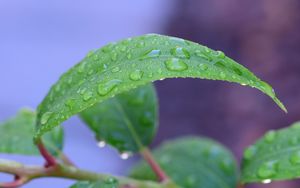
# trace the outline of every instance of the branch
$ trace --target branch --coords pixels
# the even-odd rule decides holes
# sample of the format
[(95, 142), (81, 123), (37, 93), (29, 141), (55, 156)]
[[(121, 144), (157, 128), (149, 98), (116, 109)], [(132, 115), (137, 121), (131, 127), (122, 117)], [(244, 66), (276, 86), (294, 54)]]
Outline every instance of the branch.
[(161, 168), (158, 163), (157, 163), (152, 155), (152, 154), (148, 148), (143, 148), (145, 149), (141, 150), (141, 154), (143, 157), (148, 163), (154, 172), (157, 176), (160, 182), (164, 182), (169, 180), (169, 178)]
[[(47, 168), (40, 166), (34, 166), (24, 165), (18, 162), (0, 159), (0, 172), (16, 175), (18, 178), (14, 182), (8, 183), (0, 183), (0, 188), (9, 188), (18, 187), (25, 184), (34, 179), (45, 177), (55, 177), (71, 179), (80, 180), (88, 180), (92, 181), (99, 180), (107, 180), (111, 175), (96, 173), (83, 170), (75, 167), (57, 163), (56, 166), (51, 166)], [(162, 183), (158, 183), (150, 181), (142, 181), (136, 180), (129, 178), (116, 176), (118, 177), (114, 177), (120, 182), (121, 187), (150, 188), (178, 188), (176, 185), (169, 181)]]

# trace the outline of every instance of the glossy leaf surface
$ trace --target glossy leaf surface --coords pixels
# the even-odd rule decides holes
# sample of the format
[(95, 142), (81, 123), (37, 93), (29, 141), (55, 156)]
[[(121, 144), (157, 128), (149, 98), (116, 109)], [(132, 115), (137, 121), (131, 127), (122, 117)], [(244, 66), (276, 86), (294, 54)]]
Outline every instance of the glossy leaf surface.
[(272, 87), (258, 78), (247, 69), (233, 60), (225, 56), (223, 52), (215, 51), (203, 46), (183, 39), (154, 34), (150, 34), (124, 40), (116, 43), (112, 43), (97, 50), (92, 51), (78, 64), (62, 75), (58, 81), (50, 90), (48, 94), (39, 106), (38, 111), (36, 139), (46, 132), (58, 125), (73, 115), (78, 113), (98, 103), (113, 97), (118, 94), (127, 91), (154, 81), (169, 78), (186, 77), (219, 80), (234, 82), (256, 88), (271, 97), (282, 109), (286, 111), (283, 105), (276, 97)]
[(82, 112), (80, 116), (89, 127), (93, 130), (101, 146), (105, 142), (117, 148), (121, 152), (136, 152), (144, 146), (146, 146), (150, 144), (157, 128), (157, 98), (155, 90), (151, 83), (127, 92), (120, 94), (115, 97), (98, 104)]
[(242, 166), (242, 181), (247, 183), (250, 182), (261, 182), (265, 183), (274, 180), (282, 180), (298, 178), (300, 175), (300, 122), (294, 124), (290, 127), (282, 129), (276, 131), (272, 130), (268, 132), (260, 139), (253, 145), (249, 147), (245, 150), (244, 155)]
[[(173, 141), (169, 141), (165, 143), (160, 147), (154, 151), (155, 158), (168, 175), (170, 177), (179, 185), (185, 188), (194, 188), (198, 187), (213, 188), (236, 188), (238, 180), (237, 166), (234, 158), (228, 150), (218, 143), (209, 139), (196, 137), (182, 137), (184, 138), (177, 139)], [(156, 176), (145, 162), (141, 162), (132, 170), (131, 177), (144, 180), (155, 180)]]

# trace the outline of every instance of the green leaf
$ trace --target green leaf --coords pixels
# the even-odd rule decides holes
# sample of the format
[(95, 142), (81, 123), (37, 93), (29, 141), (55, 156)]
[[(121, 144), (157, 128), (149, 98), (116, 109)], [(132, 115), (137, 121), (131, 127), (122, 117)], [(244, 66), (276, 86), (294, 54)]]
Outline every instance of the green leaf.
[(300, 122), (295, 123), (289, 127), (275, 131), (273, 130), (269, 131), (260, 139), (253, 145), (249, 147), (245, 150), (242, 165), (242, 181), (246, 183), (255, 182), (269, 182), (272, 180), (284, 180), (298, 178), (300, 175)]
[(135, 152), (150, 144), (156, 132), (157, 126), (157, 98), (155, 90), (151, 83), (121, 94), (115, 97), (98, 104), (82, 112), (80, 116), (94, 132), (98, 141), (104, 141), (115, 147), (121, 152)]
[[(154, 151), (154, 156), (158, 162), (168, 175), (178, 184), (183, 187), (188, 188), (204, 187), (207, 188), (236, 188), (238, 177), (237, 166), (234, 158), (228, 150), (218, 143), (212, 140), (206, 138), (192, 137), (184, 137), (176, 140), (166, 142), (160, 147)], [(155, 180), (156, 176), (145, 162), (141, 162), (133, 168), (131, 175), (134, 178), (145, 180)]]
[(104, 181), (101, 180), (93, 182), (91, 181), (80, 181), (70, 187), (71, 188), (118, 188), (119, 186), (118, 182), (117, 180), (113, 178), (109, 178), (108, 180)]
[[(34, 134), (36, 117), (36, 113), (30, 110), (26, 109), (21, 109), (16, 116), (10, 119), (5, 122), (0, 124), (0, 153), (18, 154), (29, 155), (39, 155), (39, 152), (32, 140)], [(62, 149), (63, 145), (63, 131), (61, 127), (57, 127), (51, 132), (46, 134), (43, 140), (46, 146), (52, 154), (56, 155), (60, 154), (58, 152)]]
[(36, 140), (43, 134), (72, 116), (92, 106), (97, 103), (102, 102), (120, 93), (154, 81), (166, 78), (187, 77), (229, 81), (238, 83), (256, 88), (269, 96), (285, 111), (286, 110), (282, 103), (277, 99), (272, 87), (258, 78), (247, 69), (233, 60), (225, 56), (223, 52), (213, 50), (198, 44), (178, 38), (165, 36), (154, 34), (150, 34), (124, 40), (116, 43), (112, 43), (97, 50), (91, 52), (78, 64), (62, 75), (58, 82), (51, 88), (48, 94), (39, 106), (38, 111)]

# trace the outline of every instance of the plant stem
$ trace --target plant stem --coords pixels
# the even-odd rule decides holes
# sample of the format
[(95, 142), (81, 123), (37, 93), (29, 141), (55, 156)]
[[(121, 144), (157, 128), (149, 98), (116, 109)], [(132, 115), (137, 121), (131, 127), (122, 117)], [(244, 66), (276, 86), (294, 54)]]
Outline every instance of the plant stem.
[(168, 176), (165, 173), (161, 168), (158, 163), (157, 163), (152, 155), (152, 154), (148, 148), (143, 148), (145, 149), (141, 150), (141, 154), (143, 157), (148, 163), (154, 172), (157, 176), (160, 182), (164, 182), (169, 180)]
[(46, 161), (46, 167), (55, 166), (57, 163), (55, 158), (48, 152), (41, 139), (39, 141), (38, 139), (37, 146), (41, 154), (44, 158)]
[[(47, 168), (40, 166), (34, 166), (24, 165), (20, 163), (14, 161), (4, 160), (0, 160), (0, 172), (11, 174), (18, 176), (19, 178), (12, 182), (8, 183), (0, 183), (0, 188), (9, 188), (18, 187), (27, 183), (32, 180), (37, 178), (48, 177), (55, 177), (71, 179), (80, 180), (92, 180), (90, 181), (99, 180), (107, 180), (112, 175), (102, 174), (96, 173), (83, 170), (75, 167), (57, 163), (56, 166), (51, 166)], [(122, 187), (147, 188), (179, 188), (171, 182), (158, 183), (150, 181), (143, 181), (135, 180), (130, 178), (122, 177), (115, 177), (119, 182)]]

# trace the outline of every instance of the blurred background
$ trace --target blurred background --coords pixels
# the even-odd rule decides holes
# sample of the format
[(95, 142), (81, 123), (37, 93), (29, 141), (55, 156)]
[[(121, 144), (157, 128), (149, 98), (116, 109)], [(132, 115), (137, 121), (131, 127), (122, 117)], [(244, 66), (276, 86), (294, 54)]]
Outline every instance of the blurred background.
[[(0, 5), (0, 122), (12, 116), (23, 106), (36, 108), (48, 91), (49, 87), (57, 80), (60, 75), (82, 59), (89, 50), (100, 47), (109, 42), (147, 33), (157, 33), (177, 36), (197, 42), (222, 51), (254, 72), (257, 76), (270, 83), (275, 89), (279, 97), (288, 108), (289, 113), (285, 114), (267, 97), (256, 90), (229, 83), (196, 79), (172, 79), (156, 83), (160, 101), (160, 128), (153, 145), (157, 145), (164, 140), (184, 135), (204, 135), (220, 141), (234, 152), (239, 160), (242, 156), (243, 148), (251, 144), (268, 130), (287, 126), (300, 119), (300, 2), (296, 0), (203, 0), (199, 1), (189, 0), (162, 0), (103, 1), (91, 0), (87, 1), (55, 0), (48, 1), (28, 0), (1, 0)], [(80, 167), (96, 171), (117, 174), (125, 174), (136, 158), (122, 161), (116, 151), (108, 147), (99, 150), (90, 131), (81, 123), (76, 116), (64, 123), (66, 132), (65, 151)], [(40, 179), (27, 184), (24, 188), (45, 187), (68, 187), (73, 181), (54, 179)], [(255, 185), (247, 187), (265, 188), (300, 187), (295, 180), (288, 182), (277, 182), (265, 185)], [(2, 155), (0, 156), (32, 164), (41, 164), (43, 160), (33, 157)], [(7, 181), (12, 178), (1, 174), (0, 181)]]

